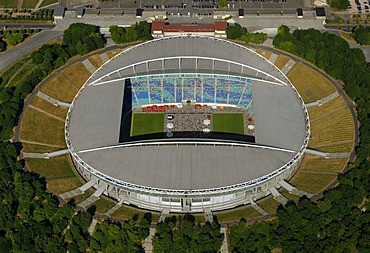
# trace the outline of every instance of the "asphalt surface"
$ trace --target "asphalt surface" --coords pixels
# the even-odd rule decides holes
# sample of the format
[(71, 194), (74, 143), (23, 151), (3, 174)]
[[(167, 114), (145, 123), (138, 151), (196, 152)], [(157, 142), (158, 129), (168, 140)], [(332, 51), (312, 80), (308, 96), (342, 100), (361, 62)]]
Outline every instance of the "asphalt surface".
[(17, 61), (20, 58), (22, 58), (29, 53), (34, 49), (44, 44), (49, 41), (58, 37), (62, 35), (64, 33), (61, 31), (41, 31), (33, 36), (29, 39), (23, 43), (20, 44), (16, 46), (10, 50), (8, 50), (0, 54), (0, 73), (13, 63)]

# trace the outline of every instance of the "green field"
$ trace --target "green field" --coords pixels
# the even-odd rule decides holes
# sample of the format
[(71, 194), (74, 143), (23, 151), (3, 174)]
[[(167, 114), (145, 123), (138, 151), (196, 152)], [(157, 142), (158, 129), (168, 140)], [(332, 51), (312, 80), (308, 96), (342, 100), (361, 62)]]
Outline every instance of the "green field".
[(244, 134), (244, 130), (243, 115), (242, 113), (217, 113), (213, 114), (213, 131), (216, 132), (231, 133), (240, 134)]
[(149, 134), (162, 133), (164, 132), (164, 114), (162, 113), (134, 113), (132, 117), (130, 136), (136, 136)]

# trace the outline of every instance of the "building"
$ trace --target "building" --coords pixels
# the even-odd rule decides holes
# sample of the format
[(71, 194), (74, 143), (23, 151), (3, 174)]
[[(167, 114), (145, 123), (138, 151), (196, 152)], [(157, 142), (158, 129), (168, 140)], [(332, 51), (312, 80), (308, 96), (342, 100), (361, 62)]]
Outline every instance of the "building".
[(316, 18), (319, 19), (324, 19), (326, 18), (326, 14), (325, 7), (316, 7), (315, 10)]
[(63, 19), (65, 14), (65, 8), (61, 6), (59, 6), (59, 5), (54, 8), (53, 16), (55, 21), (59, 19)]
[[(233, 42), (211, 37), (193, 36), (178, 37), (170, 36), (149, 41), (129, 48), (109, 61), (92, 75), (75, 97), (67, 114), (65, 132), (67, 146), (79, 173), (96, 188), (102, 189), (106, 195), (128, 204), (151, 210), (191, 213), (229, 209), (241, 205), (251, 203), (276, 191), (285, 180), (289, 180), (297, 168), (306, 149), (310, 135), (310, 125), (307, 110), (299, 94), (283, 73), (274, 65), (253, 51)], [(253, 115), (255, 134), (255, 142), (243, 142), (230, 139), (221, 139), (180, 138), (169, 136), (162, 139), (150, 139), (124, 142), (119, 139), (122, 129), (120, 122), (125, 118), (124, 109), (125, 103), (137, 107), (172, 105), (177, 106), (190, 101), (215, 108), (222, 106), (240, 107), (243, 99), (248, 99), (248, 108), (253, 105)], [(184, 85), (184, 79), (189, 83), (194, 85)]]
[(208, 36), (213, 37), (226, 38), (226, 31), (227, 23), (224, 21), (217, 21), (213, 24), (197, 24), (175, 25), (166, 24), (164, 21), (152, 21), (152, 36), (156, 38), (162, 37), (175, 36)]

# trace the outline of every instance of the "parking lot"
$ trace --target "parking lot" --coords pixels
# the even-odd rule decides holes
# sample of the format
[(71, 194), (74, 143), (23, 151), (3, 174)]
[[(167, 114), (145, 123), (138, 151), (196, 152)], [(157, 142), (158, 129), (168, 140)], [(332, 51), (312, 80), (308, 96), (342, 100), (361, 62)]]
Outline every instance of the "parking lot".
[(312, 1), (302, 0), (229, 0), (226, 7), (220, 7), (217, 0), (139, 0), (111, 0), (91, 3), (91, 1), (85, 0), (61, 0), (61, 2), (68, 1), (68, 7), (80, 6), (85, 2), (88, 7), (92, 9), (109, 9), (116, 8), (125, 10), (130, 9), (142, 8), (145, 10), (163, 10), (170, 14), (173, 13), (183, 15), (189, 15), (195, 13), (212, 15), (214, 10), (234, 10), (236, 11), (240, 8), (245, 9), (246, 13), (253, 11), (254, 13), (258, 11), (261, 13), (280, 13), (280, 11), (296, 10), (296, 8), (302, 8), (305, 10), (312, 9), (310, 2)]
[(370, 0), (365, 1), (363, 0), (350, 0), (351, 5), (349, 6), (348, 11), (353, 14), (358, 14), (369, 13), (370, 4), (369, 3)]

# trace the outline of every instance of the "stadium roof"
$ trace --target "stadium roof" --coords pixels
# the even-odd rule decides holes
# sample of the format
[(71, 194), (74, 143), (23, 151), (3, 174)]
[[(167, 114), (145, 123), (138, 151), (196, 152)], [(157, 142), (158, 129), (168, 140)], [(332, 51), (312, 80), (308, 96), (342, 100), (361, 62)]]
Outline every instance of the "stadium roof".
[[(217, 188), (255, 180), (275, 171), (291, 161), (306, 146), (307, 130), (306, 118), (303, 105), (295, 90), (287, 83), (284, 75), (268, 61), (250, 50), (220, 39), (197, 37), (175, 37), (177, 38), (155, 40), (128, 50), (113, 59), (95, 73), (74, 101), (68, 127), (69, 148), (86, 163), (96, 170), (118, 180), (138, 185), (164, 189), (182, 189), (189, 190)], [(116, 69), (122, 69), (137, 62), (166, 57), (174, 57), (178, 55), (189, 56), (211, 57), (235, 62), (244, 66), (240, 73), (249, 65), (255, 72), (248, 72), (252, 80), (252, 87), (256, 144), (261, 147), (237, 145), (201, 145), (193, 143), (178, 145), (139, 145), (128, 147), (118, 143), (125, 77), (141, 75), (132, 67), (123, 74), (115, 75)], [(211, 72), (225, 74), (225, 69), (214, 68)], [(146, 69), (145, 74), (158, 73), (158, 69)], [(198, 62), (191, 71), (198, 72), (196, 66)]]

